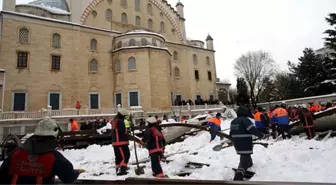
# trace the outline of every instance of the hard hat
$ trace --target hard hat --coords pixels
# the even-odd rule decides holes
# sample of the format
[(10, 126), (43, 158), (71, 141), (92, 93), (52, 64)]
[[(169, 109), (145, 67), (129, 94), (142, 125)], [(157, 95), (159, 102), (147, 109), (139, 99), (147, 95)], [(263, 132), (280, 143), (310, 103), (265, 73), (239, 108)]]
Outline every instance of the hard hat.
[(296, 104), (293, 106), (296, 108), (298, 108), (298, 105)]
[(305, 104), (300, 105), (303, 107), (301, 108), (307, 108), (307, 105)]

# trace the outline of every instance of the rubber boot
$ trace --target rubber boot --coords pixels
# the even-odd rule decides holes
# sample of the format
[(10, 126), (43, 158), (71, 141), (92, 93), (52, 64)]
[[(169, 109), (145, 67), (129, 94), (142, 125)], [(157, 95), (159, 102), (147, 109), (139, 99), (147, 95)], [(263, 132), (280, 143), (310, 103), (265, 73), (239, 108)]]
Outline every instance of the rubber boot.
[(236, 171), (233, 181), (243, 181), (244, 177), (244, 176), (243, 172), (239, 172), (241, 171), (237, 172)]
[(127, 167), (122, 166), (117, 174), (117, 176), (120, 176), (128, 174), (127, 173)]

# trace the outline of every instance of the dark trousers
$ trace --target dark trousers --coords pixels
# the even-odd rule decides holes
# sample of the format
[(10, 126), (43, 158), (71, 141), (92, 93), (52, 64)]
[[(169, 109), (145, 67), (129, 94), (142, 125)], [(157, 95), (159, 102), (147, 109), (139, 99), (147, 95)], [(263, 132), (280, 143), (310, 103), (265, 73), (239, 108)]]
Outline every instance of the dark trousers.
[(151, 161), (151, 165), (153, 173), (154, 176), (158, 177), (162, 177), (164, 176), (162, 168), (160, 163), (162, 154), (161, 152), (158, 152), (150, 154)]
[(238, 169), (235, 174), (235, 176), (233, 180), (235, 181), (239, 181), (243, 180), (244, 177), (247, 169), (253, 166), (253, 162), (250, 154), (243, 154), (245, 155), (240, 155), (240, 160), (239, 164)]
[(269, 134), (268, 130), (269, 129), (265, 127), (263, 128), (258, 127), (257, 129), (264, 134)]
[(281, 136), (282, 134), (283, 139), (287, 139), (285, 138), (291, 139), (292, 135), (291, 137), (289, 125), (279, 125), (279, 129)]
[(130, 151), (128, 145), (123, 145), (119, 146), (113, 146), (115, 155), (115, 164), (116, 168), (125, 167), (127, 167), (127, 165), (129, 161), (130, 155)]
[(315, 131), (314, 127), (310, 127), (312, 128), (304, 128), (305, 132), (307, 135), (308, 139), (312, 139), (315, 135)]
[(275, 123), (272, 123), (271, 126), (271, 134), (274, 140), (275, 138), (276, 140), (277, 134), (277, 127)]

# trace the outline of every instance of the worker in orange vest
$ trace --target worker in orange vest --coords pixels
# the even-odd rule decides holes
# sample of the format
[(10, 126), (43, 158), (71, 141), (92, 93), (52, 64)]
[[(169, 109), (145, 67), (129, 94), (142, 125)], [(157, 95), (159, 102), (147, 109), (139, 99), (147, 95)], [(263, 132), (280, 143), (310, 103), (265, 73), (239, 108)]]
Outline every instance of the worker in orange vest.
[(72, 119), (69, 120), (71, 124), (71, 129), (72, 133), (74, 131), (79, 131), (79, 127), (77, 121)]
[[(216, 130), (221, 131), (221, 113), (217, 113), (216, 116), (210, 119), (207, 124), (208, 128), (210, 128)], [(211, 136), (210, 143), (216, 138), (216, 134), (211, 133)]]

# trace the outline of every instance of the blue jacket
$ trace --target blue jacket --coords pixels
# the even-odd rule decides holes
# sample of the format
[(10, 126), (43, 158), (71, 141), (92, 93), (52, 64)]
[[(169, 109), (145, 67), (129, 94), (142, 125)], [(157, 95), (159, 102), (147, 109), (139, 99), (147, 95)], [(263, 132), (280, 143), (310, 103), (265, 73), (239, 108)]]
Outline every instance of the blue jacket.
[(259, 138), (263, 137), (263, 134), (258, 130), (256, 128), (248, 117), (251, 113), (249, 111), (246, 107), (240, 106), (237, 111), (237, 118), (236, 118), (231, 122), (230, 133), (231, 138), (232, 136), (232, 141), (237, 153), (241, 155), (246, 154), (252, 154), (253, 152), (252, 135), (255, 135), (259, 137)]

